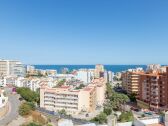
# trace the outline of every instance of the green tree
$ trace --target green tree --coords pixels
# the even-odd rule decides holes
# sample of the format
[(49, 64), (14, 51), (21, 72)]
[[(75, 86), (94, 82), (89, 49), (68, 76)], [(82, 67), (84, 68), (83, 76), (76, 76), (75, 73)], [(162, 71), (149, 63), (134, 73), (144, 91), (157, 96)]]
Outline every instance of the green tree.
[(27, 125), (25, 126), (42, 126), (42, 125), (32, 122)]
[(103, 112), (107, 115), (110, 115), (112, 112), (112, 108), (104, 107), (104, 108)]
[(19, 107), (19, 113), (22, 117), (23, 116), (30, 114), (31, 110), (31, 108), (28, 104), (24, 103), (20, 105), (22, 106)]
[(32, 102), (26, 102), (26, 104), (30, 106), (31, 110), (33, 110), (34, 112), (35, 108), (35, 104)]
[(133, 121), (133, 116), (132, 112), (122, 112), (120, 116), (119, 115), (119, 120), (117, 121), (124, 122), (128, 122)]
[(77, 88), (76, 86), (76, 89), (81, 89), (86, 86), (84, 84), (80, 84)]
[(108, 99), (113, 95), (113, 91), (112, 87), (108, 82), (106, 85), (106, 98)]
[(47, 124), (47, 126), (53, 126), (51, 124)]
[(61, 79), (63, 80), (59, 81), (56, 87), (61, 87), (63, 84), (64, 86), (64, 84), (66, 81), (66, 79)]
[(17, 88), (17, 90), (16, 90), (18, 94), (20, 94), (22, 98), (29, 102), (38, 102), (39, 104), (40, 98), (40, 97), (38, 93), (30, 90), (31, 89), (24, 87), (20, 87), (22, 88)]
[(100, 124), (103, 124), (107, 122), (107, 115), (103, 112), (102, 112), (90, 121), (95, 122)]
[[(129, 97), (128, 96), (124, 94), (118, 93), (113, 90), (111, 85), (107, 83), (106, 89), (107, 87), (106, 94), (106, 103), (104, 105), (104, 111), (108, 116), (112, 111), (113, 110), (122, 110), (121, 106), (122, 105), (120, 104), (125, 105), (125, 103), (129, 101)], [(109, 111), (109, 112), (107, 111), (108, 109)]]
[(134, 93), (131, 94), (127, 96), (129, 97), (131, 102), (136, 102), (136, 94)]
[(63, 109), (57, 112), (62, 115), (66, 115), (67, 114), (65, 110), (66, 109)]

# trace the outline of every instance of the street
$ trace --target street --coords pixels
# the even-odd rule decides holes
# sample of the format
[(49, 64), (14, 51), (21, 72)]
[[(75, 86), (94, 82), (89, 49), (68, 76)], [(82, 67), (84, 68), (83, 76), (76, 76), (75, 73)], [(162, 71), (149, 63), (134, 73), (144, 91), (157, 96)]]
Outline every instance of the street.
[(50, 116), (51, 121), (54, 123), (57, 121), (54, 121), (60, 118), (72, 120), (75, 125), (86, 124), (90, 123), (90, 122), (83, 119), (74, 118), (70, 116), (66, 115), (60, 115), (57, 113), (53, 113), (55, 112), (50, 111), (40, 108), (36, 108), (36, 110), (43, 114), (47, 116)]
[(13, 120), (17, 118), (19, 114), (18, 111), (18, 110), (20, 103), (19, 98), (18, 100), (19, 95), (17, 94), (9, 94), (9, 110), (7, 114), (1, 119), (0, 120), (0, 126), (5, 126)]

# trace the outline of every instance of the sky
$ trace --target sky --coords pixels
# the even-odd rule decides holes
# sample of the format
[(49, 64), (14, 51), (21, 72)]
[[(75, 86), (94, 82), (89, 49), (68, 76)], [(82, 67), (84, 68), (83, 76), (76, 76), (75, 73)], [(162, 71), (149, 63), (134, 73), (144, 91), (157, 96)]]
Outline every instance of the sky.
[(5, 59), (16, 59), (21, 61), (26, 64), (95, 64), (99, 63), (104, 64), (152, 64), (156, 63), (163, 64), (168, 64), (168, 0), (0, 0), (0, 58)]

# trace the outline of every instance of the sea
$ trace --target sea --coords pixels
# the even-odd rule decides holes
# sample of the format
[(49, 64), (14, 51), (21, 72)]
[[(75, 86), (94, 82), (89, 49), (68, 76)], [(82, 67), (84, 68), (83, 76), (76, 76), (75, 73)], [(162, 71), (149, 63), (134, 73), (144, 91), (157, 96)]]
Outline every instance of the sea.
[[(43, 69), (41, 70), (52, 69), (57, 70), (58, 73), (61, 73), (61, 70), (64, 68), (68, 68), (69, 71), (81, 69), (82, 68), (91, 69), (95, 68), (95, 65), (34, 65), (36, 69)], [(134, 69), (140, 67), (144, 69), (145, 70), (147, 66), (145, 65), (104, 65), (104, 67), (107, 71), (111, 71), (115, 73), (125, 71), (129, 69)]]

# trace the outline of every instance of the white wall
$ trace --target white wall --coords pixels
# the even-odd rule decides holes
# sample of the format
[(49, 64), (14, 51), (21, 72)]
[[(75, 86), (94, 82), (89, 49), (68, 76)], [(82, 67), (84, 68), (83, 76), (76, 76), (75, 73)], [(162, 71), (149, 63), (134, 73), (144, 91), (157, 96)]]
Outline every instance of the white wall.
[(145, 126), (151, 124), (158, 124), (160, 122), (159, 119), (160, 118), (154, 118), (152, 119), (137, 120), (134, 120), (134, 125), (137, 126)]
[(132, 126), (133, 122), (126, 122), (124, 123), (117, 123), (117, 126)]

